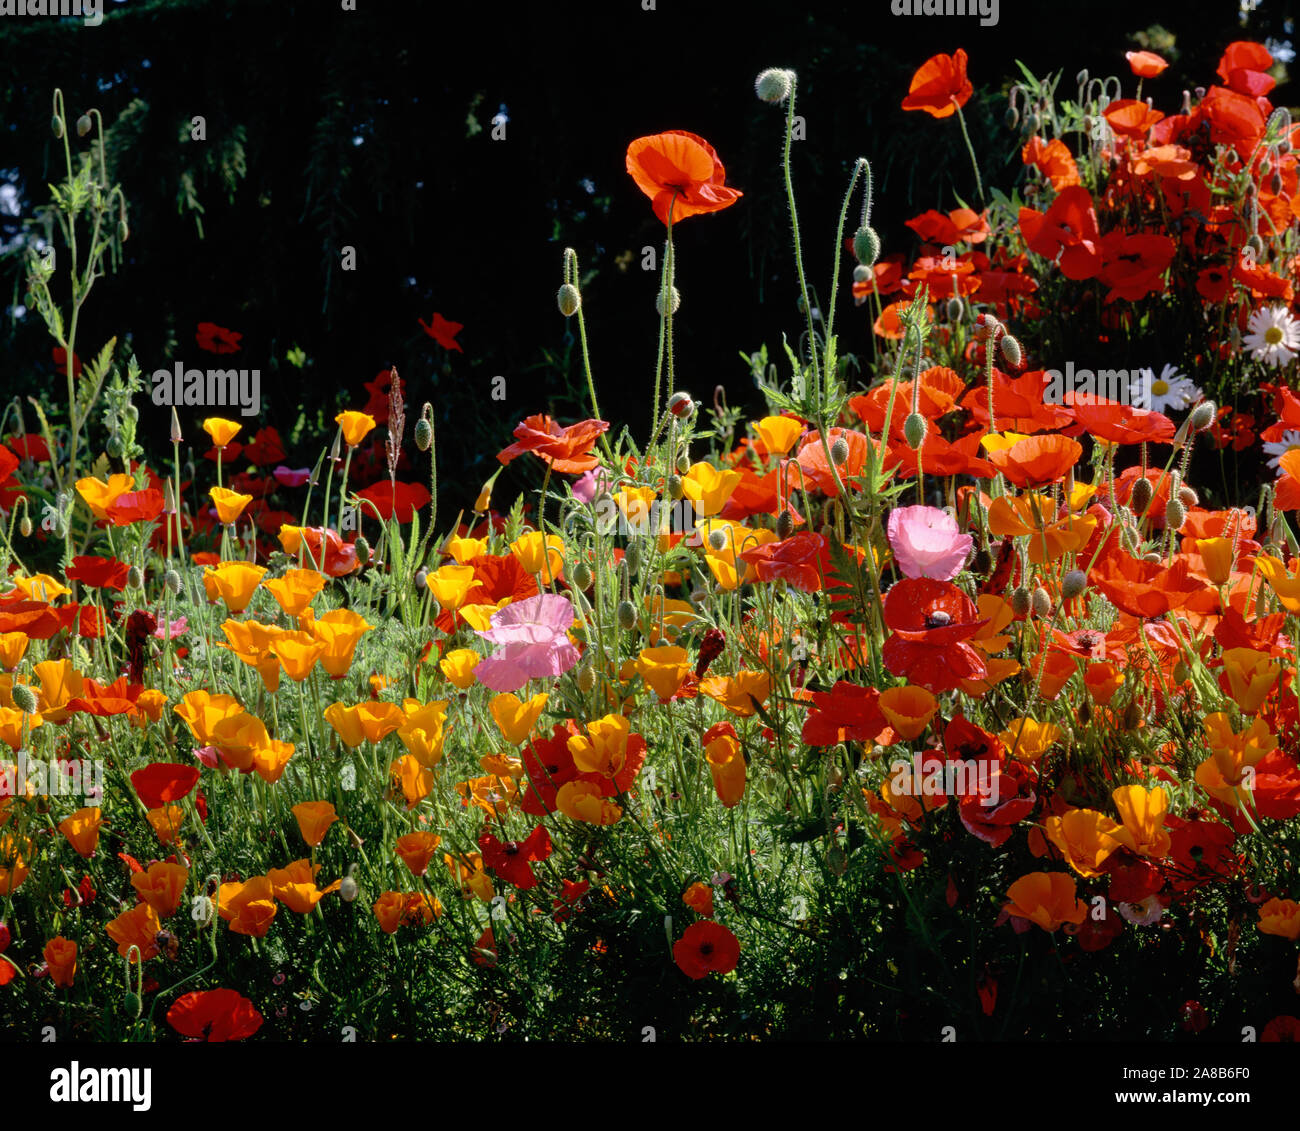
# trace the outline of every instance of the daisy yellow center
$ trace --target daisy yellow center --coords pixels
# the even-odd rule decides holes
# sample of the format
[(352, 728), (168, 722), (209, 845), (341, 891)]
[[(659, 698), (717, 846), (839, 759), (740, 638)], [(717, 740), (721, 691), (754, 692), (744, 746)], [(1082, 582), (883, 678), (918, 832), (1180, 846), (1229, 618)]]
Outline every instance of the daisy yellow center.
[(1165, 396), (1169, 391), (1170, 387), (1168, 383), (1162, 380), (1157, 379), (1152, 386), (1152, 391), (1155, 396)]
[(1276, 345), (1282, 342), (1284, 335), (1282, 329), (1276, 326), (1270, 326), (1264, 333), (1264, 341), (1269, 345)]

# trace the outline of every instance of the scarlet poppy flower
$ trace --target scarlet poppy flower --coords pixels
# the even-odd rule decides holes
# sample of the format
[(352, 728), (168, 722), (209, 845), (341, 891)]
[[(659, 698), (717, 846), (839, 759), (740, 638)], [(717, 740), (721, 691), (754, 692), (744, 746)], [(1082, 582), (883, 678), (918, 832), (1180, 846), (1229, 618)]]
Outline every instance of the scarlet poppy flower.
[[(1015, 376), (1009, 376), (995, 368), (993, 372), (994, 395), (993, 400), (996, 424), (1001, 428), (1024, 434), (1065, 428), (1073, 422), (1073, 415), (1060, 405), (1049, 403), (1045, 395), (1050, 380), (1044, 370), (1029, 370)], [(987, 429), (989, 417), (987, 385), (981, 384), (964, 392), (960, 402), (975, 422)]]
[(785, 539), (742, 552), (739, 556), (744, 562), (755, 567), (759, 581), (768, 582), (783, 579), (791, 586), (804, 592), (816, 592), (824, 588), (830, 568), (828, 540), (820, 534), (804, 531)]
[(237, 352), (243, 335), (210, 322), (200, 322), (197, 327), (196, 342), (200, 349), (215, 354), (229, 354)]
[(1145, 138), (1152, 126), (1164, 118), (1163, 112), (1155, 110), (1144, 101), (1130, 99), (1111, 102), (1103, 114), (1111, 128), (1118, 136), (1138, 138)]
[[(432, 498), (428, 489), (419, 483), (394, 482), (384, 479), (357, 493), (357, 497), (372, 505), (385, 521), (395, 517), (402, 523), (410, 522), (416, 510), (428, 505)], [(361, 512), (368, 515), (372, 514), (369, 507), (364, 507)]]
[(42, 436), (30, 433), (20, 435), (16, 434), (9, 437), (7, 443), (9, 447), (23, 459), (28, 459), (34, 462), (50, 462), (50, 453), (48, 445)]
[(394, 379), (396, 379), (398, 397), (405, 399), (406, 383), (398, 376), (395, 368), (387, 368), (380, 371), (372, 381), (362, 383), (370, 395), (362, 411), (375, 419), (378, 424), (387, 424), (389, 415), (390, 392)]
[(125, 588), (130, 570), (129, 564), (111, 558), (86, 556), (73, 557), (72, 564), (65, 572), (67, 579), (79, 581), (88, 587), (121, 590)]
[(1165, 289), (1164, 273), (1171, 263), (1177, 249), (1172, 239), (1162, 234), (1131, 234), (1114, 229), (1102, 238), (1100, 247), (1104, 263), (1098, 277), (1110, 288), (1104, 300), (1107, 304), (1119, 298), (1135, 302), (1148, 295), (1163, 293)]
[(1072, 391), (1066, 393), (1063, 399), (1078, 428), (1098, 439), (1111, 444), (1160, 443), (1173, 441), (1176, 431), (1173, 422), (1163, 414), (1101, 397), (1079, 396)]
[(547, 829), (539, 824), (525, 840), (502, 842), (485, 829), (478, 841), (484, 866), (490, 869), (501, 879), (522, 890), (529, 890), (538, 884), (530, 863), (547, 859), (551, 854), (552, 846)]
[(1148, 51), (1127, 51), (1125, 56), (1134, 74), (1142, 79), (1158, 77), (1168, 66), (1168, 62), (1158, 54)]
[(21, 590), (15, 589), (6, 597), (0, 597), (0, 633), (22, 632), (32, 640), (50, 640), (59, 632), (70, 627), (77, 619), (81, 608), (77, 605), (67, 605), (56, 608), (43, 602), (23, 600)]
[(19, 465), (20, 459), (8, 448), (0, 444), (0, 485), (8, 482)]
[(882, 658), (889, 670), (934, 693), (955, 689), (964, 680), (984, 679), (988, 673), (985, 661), (967, 642), (988, 620), (979, 619), (976, 604), (952, 583), (926, 578), (908, 578), (894, 584), (885, 596), (883, 607), (886, 625), (893, 631), (882, 649)]
[(1234, 146), (1246, 152), (1263, 134), (1266, 118), (1255, 97), (1224, 87), (1214, 86), (1209, 89), (1197, 108), (1196, 115), (1210, 124), (1210, 143)]
[(982, 478), (992, 478), (997, 472), (992, 462), (978, 455), (981, 438), (978, 432), (973, 432), (950, 442), (935, 429), (928, 430), (919, 449), (913, 450), (905, 439), (892, 440), (888, 448), (888, 456), (883, 465), (886, 470), (896, 463), (898, 478), (906, 478), (916, 475), (919, 466), (926, 474), (939, 476), (966, 475)]
[(131, 780), (140, 798), (148, 809), (159, 808), (168, 803), (180, 800), (190, 793), (200, 776), (199, 770), (192, 765), (165, 763), (154, 763), (132, 773)]
[(551, 738), (534, 738), (523, 750), (521, 756), (529, 781), (520, 787), (520, 807), (523, 812), (536, 816), (543, 816), (556, 810), (558, 789), (576, 779), (579, 773), (567, 740), (580, 734), (573, 721), (554, 726)]
[(907, 95), (901, 105), (904, 110), (921, 110), (937, 118), (947, 117), (955, 113), (959, 107), (964, 106), (973, 93), (973, 87), (966, 75), (967, 53), (960, 47), (953, 55), (937, 54), (921, 65), (912, 78)]
[(1100, 231), (1092, 198), (1087, 189), (1079, 184), (1063, 188), (1045, 214), (1029, 208), (1020, 208), (1019, 225), (1027, 245), (1032, 252), (1050, 260), (1059, 260), (1060, 271), (1069, 279), (1080, 280), (1094, 277), (1101, 270)]
[(859, 303), (872, 293), (887, 295), (895, 293), (903, 289), (904, 281), (904, 261), (902, 253), (894, 253), (879, 260), (871, 267), (871, 276), (863, 281), (853, 283), (852, 291), (855, 301)]
[(532, 452), (549, 464), (556, 471), (569, 474), (579, 474), (597, 466), (598, 460), (591, 452), (597, 437), (608, 430), (608, 422), (590, 419), (565, 427), (559, 426), (551, 417), (544, 415), (532, 415), (517, 425), (513, 433), (517, 441), (497, 454), (497, 458), (504, 465), (526, 452)]
[(1268, 95), (1276, 82), (1266, 73), (1273, 64), (1272, 54), (1264, 44), (1247, 41), (1237, 41), (1226, 47), (1215, 72), (1232, 91), (1255, 98)]
[(456, 342), (455, 338), (464, 325), (443, 318), (439, 313), (435, 312), (432, 316), (432, 324), (427, 324), (421, 319), (416, 320), (423, 331), (445, 349), (450, 351), (463, 352), (462, 347)]
[(280, 463), (286, 456), (281, 437), (275, 428), (268, 426), (258, 430), (251, 441), (243, 449), (243, 457), (259, 468)]
[(880, 691), (872, 687), (862, 687), (841, 679), (827, 692), (812, 692), (811, 697), (814, 707), (802, 727), (801, 740), (807, 746), (830, 746), (847, 741), (870, 743), (881, 741), (891, 733), (891, 728), (879, 704)]
[(1008, 481), (1021, 488), (1037, 488), (1059, 481), (1077, 462), (1082, 454), (1082, 446), (1076, 441), (1063, 435), (1021, 436), (1010, 434), (996, 439), (991, 434), (984, 437), (982, 443), (989, 449), (986, 458)]
[(703, 919), (691, 924), (673, 947), (674, 960), (681, 970), (694, 980), (702, 979), (712, 972), (726, 974), (734, 970), (739, 961), (740, 949), (738, 941), (731, 931), (711, 919)]
[(167, 1015), (168, 1022), (177, 1032), (196, 1041), (215, 1042), (243, 1040), (255, 1034), (264, 1020), (251, 1001), (232, 989), (217, 988), (209, 990), (191, 992), (181, 996), (169, 1009)]
[(954, 245), (960, 242), (975, 244), (985, 241), (990, 233), (986, 216), (967, 208), (960, 208), (945, 214), (931, 209), (912, 219), (905, 222), (923, 240), (941, 245)]
[(142, 491), (124, 492), (105, 508), (109, 517), (115, 526), (125, 526), (142, 521), (153, 521), (161, 514), (164, 504), (164, 495), (160, 490), (149, 488)]
[(626, 169), (637, 185), (651, 200), (654, 213), (662, 223), (677, 222), (689, 216), (714, 212), (728, 207), (743, 195), (739, 190), (724, 186), (725, 170), (714, 148), (704, 139), (689, 131), (672, 130), (638, 139), (629, 144), (626, 156)]
[[(307, 565), (318, 568), (330, 577), (344, 577), (361, 569), (354, 543), (345, 543), (335, 530), (316, 527), (299, 527), (285, 524), (281, 527), (278, 536), (282, 547), (287, 554), (296, 554), (303, 549)], [(325, 548), (322, 555), (322, 541)]]
[(1036, 135), (1032, 135), (1022, 148), (1021, 157), (1024, 164), (1034, 166), (1046, 177), (1054, 190), (1058, 192), (1070, 186), (1080, 184), (1080, 177), (1073, 157), (1065, 143), (1058, 138), (1046, 143)]
[[(67, 351), (62, 347), (53, 347), (52, 356), (55, 367), (61, 373), (67, 374)], [(81, 378), (83, 370), (83, 365), (81, 359), (73, 352), (73, 378)]]
[(1170, 566), (1163, 561), (1151, 562), (1135, 559), (1122, 550), (1113, 549), (1097, 560), (1089, 576), (1089, 581), (1120, 610), (1142, 618), (1161, 617), (1170, 611), (1184, 606), (1192, 595), (1207, 588), (1209, 583), (1190, 574), (1187, 559), (1179, 558)]

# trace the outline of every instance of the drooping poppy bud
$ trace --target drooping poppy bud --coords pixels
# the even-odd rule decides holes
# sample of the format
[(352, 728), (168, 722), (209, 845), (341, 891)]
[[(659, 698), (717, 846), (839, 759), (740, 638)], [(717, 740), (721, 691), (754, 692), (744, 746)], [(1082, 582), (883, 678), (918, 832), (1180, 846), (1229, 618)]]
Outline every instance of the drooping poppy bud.
[(904, 423), (904, 436), (910, 448), (914, 451), (918, 451), (924, 441), (927, 431), (927, 423), (925, 417), (919, 413), (914, 412), (909, 414)]
[(557, 306), (564, 317), (568, 318), (572, 316), (581, 308), (581, 296), (577, 287), (567, 282), (559, 288), (557, 295)]
[(761, 72), (757, 77), (755, 84), (755, 90), (759, 99), (770, 104), (780, 104), (788, 99), (793, 89), (795, 76), (795, 72), (782, 68), (770, 68)]

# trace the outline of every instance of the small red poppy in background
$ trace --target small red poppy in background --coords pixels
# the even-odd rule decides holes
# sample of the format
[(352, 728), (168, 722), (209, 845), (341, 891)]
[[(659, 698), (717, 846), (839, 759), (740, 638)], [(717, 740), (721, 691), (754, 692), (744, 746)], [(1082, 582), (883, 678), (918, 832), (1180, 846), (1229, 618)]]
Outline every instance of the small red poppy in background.
[(91, 556), (76, 556), (66, 571), (66, 579), (78, 581), (91, 588), (104, 588), (122, 591), (126, 586), (130, 570), (129, 564), (110, 558)]
[(51, 459), (48, 445), (43, 436), (29, 433), (20, 435), (16, 434), (9, 437), (7, 442), (9, 447), (18, 454), (21, 459), (29, 459), (35, 462), (47, 462)]
[(200, 322), (197, 327), (196, 342), (200, 349), (215, 354), (231, 354), (239, 351), (242, 334), (209, 322)]
[(463, 352), (462, 347), (456, 342), (455, 338), (464, 325), (443, 318), (439, 313), (435, 312), (432, 316), (432, 324), (427, 324), (421, 319), (416, 320), (423, 331), (445, 349), (450, 351)]
[(681, 130), (671, 131), (639, 138), (630, 143), (626, 155), (626, 169), (641, 190), (651, 199), (654, 212), (661, 222), (668, 224), (671, 205), (671, 220), (676, 222), (693, 215), (715, 212), (728, 207), (743, 195), (739, 190), (725, 186), (725, 170), (713, 146), (696, 134)]
[[(396, 370), (389, 367), (380, 371), (373, 380), (362, 383), (369, 394), (369, 399), (361, 411), (375, 420), (377, 425), (388, 423), (390, 391)], [(397, 377), (398, 396), (405, 398), (406, 384), (401, 378)]]
[(811, 594), (824, 588), (830, 568), (829, 543), (821, 534), (804, 531), (785, 539), (742, 552), (739, 556), (744, 562), (755, 567), (760, 582), (769, 582), (783, 579), (792, 587)]
[(124, 526), (141, 521), (152, 521), (161, 514), (164, 504), (164, 494), (153, 487), (140, 491), (128, 492), (121, 495), (105, 509), (107, 514), (115, 526)]
[(223, 988), (190, 992), (177, 999), (167, 1013), (168, 1023), (179, 1033), (196, 1041), (217, 1042), (242, 1040), (255, 1034), (263, 1023), (263, 1018), (251, 1001), (234, 990)]
[(1127, 51), (1125, 56), (1134, 74), (1142, 79), (1158, 77), (1169, 65), (1167, 61), (1159, 55), (1149, 51)]
[(502, 842), (485, 830), (478, 840), (484, 866), (491, 869), (497, 876), (521, 890), (528, 890), (537, 885), (537, 879), (531, 867), (531, 862), (545, 860), (551, 855), (552, 845), (547, 829), (539, 824), (523, 841)]
[(901, 104), (904, 110), (922, 110), (937, 118), (949, 117), (968, 101), (974, 90), (966, 74), (967, 54), (961, 47), (953, 55), (937, 54), (926, 61), (915, 73), (911, 81), (908, 94)]
[(429, 490), (419, 483), (393, 482), (389, 480), (382, 480), (357, 493), (358, 498), (364, 500), (371, 505), (360, 508), (363, 517), (373, 517), (376, 511), (386, 521), (395, 516), (400, 523), (407, 523), (411, 521), (415, 510), (425, 507), (432, 500)]
[[(67, 351), (62, 347), (55, 347), (52, 352), (53, 361), (59, 372), (66, 374), (67, 366)], [(82, 376), (83, 366), (80, 357), (73, 353), (73, 375), (78, 378)]]
[(286, 457), (282, 439), (274, 427), (267, 426), (260, 429), (243, 449), (243, 457), (259, 468), (282, 462)]
[(169, 763), (153, 763), (131, 774), (131, 781), (141, 800), (149, 810), (180, 800), (188, 795), (199, 779), (200, 771), (192, 765)]
[(735, 935), (725, 927), (707, 918), (691, 924), (673, 947), (674, 960), (681, 970), (692, 979), (699, 980), (714, 972), (724, 974), (733, 971), (739, 962), (740, 947)]

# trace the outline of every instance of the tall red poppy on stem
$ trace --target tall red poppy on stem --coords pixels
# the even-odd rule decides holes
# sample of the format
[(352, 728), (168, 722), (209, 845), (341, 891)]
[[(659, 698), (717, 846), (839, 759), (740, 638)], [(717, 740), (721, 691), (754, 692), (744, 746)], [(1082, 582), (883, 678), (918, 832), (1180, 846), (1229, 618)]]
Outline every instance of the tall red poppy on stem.
[(663, 223), (668, 224), (670, 204), (673, 223), (692, 215), (715, 212), (727, 207), (743, 195), (739, 190), (724, 186), (725, 170), (713, 146), (696, 134), (681, 130), (673, 130), (640, 138), (630, 143), (626, 157), (626, 168), (638, 186), (651, 200), (654, 213)]
[(908, 578), (894, 584), (887, 593), (883, 605), (884, 619), (892, 634), (884, 643), (882, 658), (887, 669), (934, 693), (953, 690), (964, 680), (987, 678), (988, 671), (984, 660), (967, 641), (988, 621), (979, 617), (977, 607), (956, 585), (927, 578)]
[(701, 920), (690, 925), (673, 947), (673, 953), (676, 964), (692, 979), (700, 980), (712, 972), (724, 974), (734, 970), (739, 960), (740, 947), (735, 935), (725, 927), (711, 920)]
[(953, 55), (937, 54), (926, 61), (915, 73), (909, 86), (909, 92), (901, 104), (904, 110), (921, 110), (937, 118), (949, 117), (967, 102), (973, 93), (973, 87), (966, 75), (967, 53), (960, 47)]

